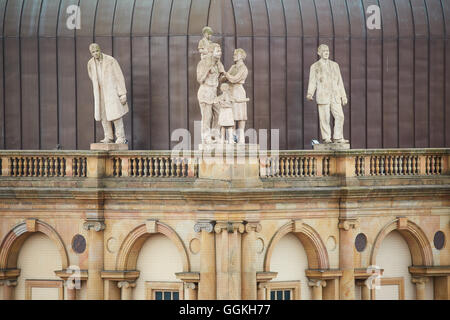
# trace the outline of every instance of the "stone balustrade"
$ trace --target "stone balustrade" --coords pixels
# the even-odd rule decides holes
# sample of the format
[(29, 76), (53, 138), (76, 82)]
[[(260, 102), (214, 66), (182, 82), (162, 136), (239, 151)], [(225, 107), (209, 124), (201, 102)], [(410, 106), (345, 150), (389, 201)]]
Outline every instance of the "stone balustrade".
[[(111, 152), (101, 151), (13, 151), (5, 150), (0, 152), (0, 175), (4, 177), (31, 178), (99, 178), (104, 177), (116, 179), (123, 178), (170, 178), (174, 179), (198, 178), (199, 174), (202, 152), (196, 151), (188, 152), (182, 155), (173, 153), (169, 151), (115, 151)], [(278, 180), (287, 180), (318, 179), (324, 177), (346, 177), (363, 178), (415, 176), (430, 176), (449, 175), (449, 169), (450, 149), (383, 149), (380, 150), (316, 151), (261, 151), (257, 157), (259, 164), (259, 177), (265, 181), (273, 179)]]

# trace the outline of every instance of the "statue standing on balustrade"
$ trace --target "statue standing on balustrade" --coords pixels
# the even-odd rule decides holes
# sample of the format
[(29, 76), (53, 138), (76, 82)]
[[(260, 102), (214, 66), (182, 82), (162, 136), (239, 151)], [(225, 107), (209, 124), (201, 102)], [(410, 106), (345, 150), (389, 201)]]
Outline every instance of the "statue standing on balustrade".
[[(96, 121), (101, 121), (104, 131), (104, 139), (100, 142), (105, 143), (128, 144), (125, 135), (123, 120), (123, 116), (128, 113), (127, 94), (124, 77), (119, 64), (115, 58), (106, 54), (102, 53), (100, 46), (94, 42), (88, 47), (92, 56), (88, 63), (88, 73), (89, 77), (92, 81), (94, 98), (94, 115)], [(114, 142), (114, 137), (112, 123), (114, 123), (116, 139)]]
[(311, 66), (310, 73), (309, 84), (306, 98), (312, 102), (314, 94), (316, 94), (316, 101), (318, 106), (321, 134), (324, 143), (328, 144), (332, 143), (331, 137), (330, 118), (330, 111), (334, 118), (335, 122), (333, 138), (335, 143), (346, 144), (350, 141), (344, 139), (343, 135), (344, 115), (342, 108), (348, 102), (340, 71), (339, 65), (335, 62), (329, 60), (329, 49), (327, 45), (321, 44), (318, 49), (318, 54), (321, 58)]

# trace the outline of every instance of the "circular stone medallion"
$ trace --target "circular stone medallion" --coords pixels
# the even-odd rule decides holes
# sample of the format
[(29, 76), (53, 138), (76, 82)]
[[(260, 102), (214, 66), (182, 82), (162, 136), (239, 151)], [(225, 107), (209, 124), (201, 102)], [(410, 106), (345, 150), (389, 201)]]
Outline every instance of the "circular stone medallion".
[(357, 251), (360, 252), (364, 251), (365, 247), (366, 249), (367, 242), (367, 238), (365, 234), (364, 233), (360, 233), (356, 236), (355, 241), (355, 246)]
[(445, 234), (441, 231), (437, 231), (434, 236), (434, 245), (437, 250), (440, 250), (444, 248), (445, 244)]
[(86, 248), (86, 240), (83, 235), (78, 234), (74, 236), (72, 240), (72, 248), (75, 253), (80, 254), (84, 252)]

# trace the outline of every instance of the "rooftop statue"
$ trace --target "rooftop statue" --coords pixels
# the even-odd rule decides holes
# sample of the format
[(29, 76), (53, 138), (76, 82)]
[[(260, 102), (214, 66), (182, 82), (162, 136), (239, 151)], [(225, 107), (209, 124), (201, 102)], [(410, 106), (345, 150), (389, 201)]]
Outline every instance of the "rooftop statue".
[(104, 139), (100, 141), (103, 143), (114, 143), (114, 137), (112, 123), (114, 123), (116, 137), (115, 144), (126, 144), (127, 140), (125, 136), (123, 121), (123, 116), (128, 113), (127, 94), (124, 77), (120, 67), (116, 59), (106, 54), (102, 53), (100, 46), (94, 42), (88, 47), (92, 56), (88, 63), (88, 70), (89, 78), (92, 80), (95, 106), (95, 121), (101, 121), (104, 131)]
[(332, 143), (331, 137), (330, 118), (330, 111), (334, 118), (335, 122), (333, 138), (335, 143), (346, 144), (350, 141), (344, 139), (343, 135), (344, 115), (342, 110), (342, 106), (347, 104), (347, 98), (341, 75), (339, 66), (336, 62), (329, 60), (329, 49), (327, 45), (321, 44), (318, 49), (318, 54), (321, 58), (311, 66), (309, 82), (307, 94), (307, 99), (311, 101), (316, 93), (316, 101), (318, 106), (321, 134), (324, 144)]
[(200, 85), (197, 95), (202, 115), (202, 144), (207, 144), (216, 142), (212, 140), (211, 130), (219, 130), (218, 124), (219, 108), (214, 102), (217, 96), (217, 90), (219, 83), (219, 76), (225, 72), (224, 67), (220, 60), (222, 53), (220, 45), (212, 42), (205, 46), (207, 51), (202, 46), (201, 59), (197, 66), (197, 80)]

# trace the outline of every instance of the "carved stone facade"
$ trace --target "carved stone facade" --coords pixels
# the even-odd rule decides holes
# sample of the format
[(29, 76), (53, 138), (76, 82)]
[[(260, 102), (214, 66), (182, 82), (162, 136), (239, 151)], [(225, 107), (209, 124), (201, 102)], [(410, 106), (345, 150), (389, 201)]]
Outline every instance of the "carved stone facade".
[[(35, 286), (42, 290), (55, 290), (55, 295), (68, 299), (134, 299), (138, 298), (205, 299), (372, 299), (380, 297), (372, 267), (382, 263), (383, 243), (394, 231), (404, 239), (407, 253), (411, 259), (403, 270), (408, 277), (389, 277), (390, 267), (382, 264), (380, 286), (399, 287), (399, 298), (450, 299), (450, 248), (447, 241), (442, 249), (434, 248), (433, 237), (440, 230), (447, 239), (450, 234), (449, 150), (398, 150), (333, 152), (258, 154), (259, 172), (248, 178), (258, 180), (260, 184), (235, 183), (239, 176), (230, 176), (225, 180), (207, 176), (198, 154), (192, 154), (188, 161), (178, 161), (169, 154), (145, 154), (145, 158), (157, 160), (144, 166), (136, 152), (87, 152), (73, 154), (61, 151), (50, 154), (1, 152), (0, 263), (0, 299), (15, 299), (15, 289), (24, 281), (29, 290), (25, 298), (33, 298)], [(27, 267), (23, 249), (36, 233), (44, 234), (54, 245), (55, 254), (60, 256), (61, 270), (52, 270), (59, 280), (46, 279), (37, 274), (30, 278), (20, 276)], [(165, 241), (172, 249), (171, 255), (154, 262), (155, 257), (145, 257), (146, 247), (151, 241)], [(301, 256), (294, 250), (303, 250), (305, 267), (289, 269)], [(138, 270), (146, 258), (151, 262), (149, 269)], [(86, 158), (86, 169), (79, 165), (79, 158)], [(47, 165), (41, 176), (40, 158)], [(136, 294), (141, 282), (145, 285), (141, 295)], [(74, 175), (78, 171), (86, 170), (86, 177)], [(169, 275), (163, 269), (176, 265)], [(287, 237), (295, 242), (285, 247)], [(59, 170), (64, 174), (59, 176), (53, 174)], [(355, 245), (356, 238), (365, 240)], [(152, 272), (151, 266), (160, 266)]]

